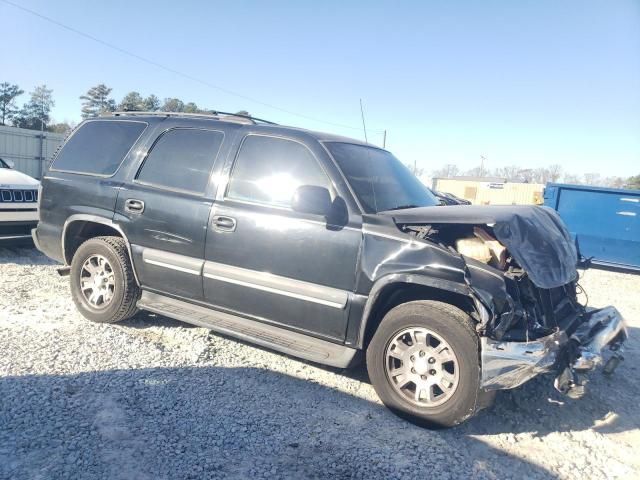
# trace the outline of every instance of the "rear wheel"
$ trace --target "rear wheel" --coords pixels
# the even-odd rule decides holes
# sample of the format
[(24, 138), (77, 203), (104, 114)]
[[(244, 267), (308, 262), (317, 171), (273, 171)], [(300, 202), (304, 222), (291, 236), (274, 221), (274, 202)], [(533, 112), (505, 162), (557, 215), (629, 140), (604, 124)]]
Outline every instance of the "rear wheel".
[(370, 379), (383, 403), (400, 415), (431, 427), (449, 427), (461, 423), (476, 411), (479, 389), (478, 338), (470, 318), (463, 312), (455, 307), (441, 302), (427, 301), (416, 301), (400, 305), (389, 311), (378, 328), (367, 349), (367, 366)]
[(132, 268), (125, 242), (121, 237), (107, 236), (89, 239), (80, 246), (72, 258), (70, 276), (72, 297), (80, 313), (91, 321), (99, 323), (114, 323), (130, 317), (136, 312), (136, 303), (140, 293), (134, 277)]

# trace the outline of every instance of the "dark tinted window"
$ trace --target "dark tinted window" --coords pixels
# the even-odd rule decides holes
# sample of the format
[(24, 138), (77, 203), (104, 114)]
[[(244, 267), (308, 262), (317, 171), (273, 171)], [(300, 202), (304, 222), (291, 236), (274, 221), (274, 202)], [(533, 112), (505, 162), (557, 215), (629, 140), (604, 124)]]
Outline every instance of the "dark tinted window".
[(54, 161), (52, 168), (56, 170), (101, 175), (111, 175), (115, 173), (127, 153), (146, 127), (146, 123), (125, 121), (90, 121), (81, 126), (68, 140)]
[(245, 138), (235, 163), (229, 185), (227, 197), (230, 198), (286, 207), (290, 206), (293, 195), (298, 187), (302, 185), (312, 185), (330, 188), (330, 182), (313, 155), (304, 145), (293, 141), (278, 138), (254, 135), (250, 135)]
[(157, 141), (148, 155), (138, 175), (138, 181), (153, 185), (201, 193), (205, 190), (213, 164), (224, 137), (223, 133), (215, 131), (192, 129), (173, 129), (163, 134)]
[(390, 153), (384, 150), (360, 145), (334, 142), (325, 144), (350, 184), (365, 211), (371, 213), (395, 209), (439, 205), (438, 201), (428, 188), (424, 185), (398, 160)]

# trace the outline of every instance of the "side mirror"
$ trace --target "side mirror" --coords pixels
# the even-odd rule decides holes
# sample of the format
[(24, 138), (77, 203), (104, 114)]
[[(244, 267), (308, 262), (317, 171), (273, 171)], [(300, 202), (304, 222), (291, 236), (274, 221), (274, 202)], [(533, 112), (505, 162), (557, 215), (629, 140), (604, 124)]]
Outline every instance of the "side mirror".
[(6, 159), (8, 160), (3, 160), (7, 165), (10, 169), (15, 169), (15, 163), (11, 160), (10, 160)]
[(308, 185), (304, 185), (297, 188), (293, 196), (292, 205), (293, 210), (298, 212), (319, 215), (328, 215), (330, 211), (332, 203), (329, 191), (324, 187)]

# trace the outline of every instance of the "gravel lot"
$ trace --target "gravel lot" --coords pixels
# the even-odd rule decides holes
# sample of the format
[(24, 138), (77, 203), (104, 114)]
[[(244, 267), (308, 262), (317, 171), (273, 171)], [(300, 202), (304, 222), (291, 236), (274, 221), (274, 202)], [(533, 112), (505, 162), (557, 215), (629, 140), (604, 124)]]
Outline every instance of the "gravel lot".
[(553, 390), (550, 377), (539, 378), (517, 390), (499, 394), (496, 405), (461, 427), (446, 431), (427, 431), (397, 418), (380, 404), (362, 369), (343, 371), (319, 367), (144, 312), (124, 324), (108, 326), (90, 324), (76, 312), (69, 295), (68, 280), (57, 275), (54, 264), (30, 248), (0, 248), (0, 478), (54, 479), (58, 478), (121, 479), (226, 478), (414, 478), (433, 475), (440, 480), (463, 477), (488, 478), (640, 478), (640, 381), (639, 377), (640, 277), (590, 269), (582, 280), (592, 306), (615, 304), (628, 319), (632, 328), (625, 361), (611, 380), (598, 373), (592, 376), (589, 396), (579, 402), (565, 399)]

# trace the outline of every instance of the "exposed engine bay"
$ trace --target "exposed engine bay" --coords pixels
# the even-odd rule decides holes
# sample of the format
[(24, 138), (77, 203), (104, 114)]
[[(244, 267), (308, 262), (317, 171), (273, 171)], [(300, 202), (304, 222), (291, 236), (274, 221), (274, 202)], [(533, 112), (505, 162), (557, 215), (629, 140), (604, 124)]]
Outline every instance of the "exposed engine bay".
[(418, 226), (405, 225), (403, 230), (417, 238), (431, 240), (448, 248), (452, 248), (460, 254), (503, 271), (507, 271), (507, 260), (513, 260), (508, 255), (507, 249), (494, 237), (489, 226), (457, 225), (440, 225), (434, 226), (430, 225)]

